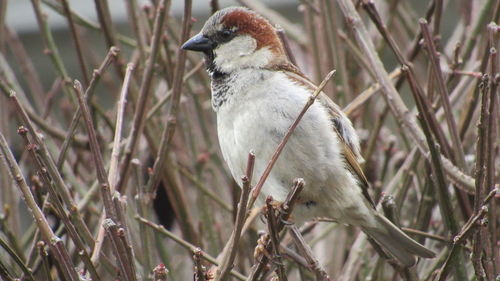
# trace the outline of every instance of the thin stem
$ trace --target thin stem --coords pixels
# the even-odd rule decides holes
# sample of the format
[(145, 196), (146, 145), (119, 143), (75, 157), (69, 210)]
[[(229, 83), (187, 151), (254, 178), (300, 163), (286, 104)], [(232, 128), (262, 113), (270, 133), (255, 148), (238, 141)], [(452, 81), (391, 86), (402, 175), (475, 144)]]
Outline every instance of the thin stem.
[[(173, 233), (167, 230), (162, 226), (154, 223), (144, 218), (136, 216), (136, 218), (139, 222), (143, 223), (148, 226), (157, 231), (157, 233), (164, 235), (173, 240), (180, 245), (189, 251), (193, 252), (200, 248), (190, 243), (184, 240)], [(215, 265), (219, 265), (216, 259), (205, 252), (201, 250), (201, 257), (205, 260)], [(246, 277), (240, 273), (234, 270), (231, 270), (230, 274), (237, 279), (242, 281), (246, 280)]]
[(116, 186), (116, 190), (120, 191), (125, 188), (126, 181), (128, 177), (130, 164), (139, 139), (142, 134), (147, 105), (150, 98), (150, 91), (152, 84), (154, 69), (154, 67), (158, 53), (161, 36), (165, 25), (166, 11), (164, 5), (164, 0), (158, 6), (156, 12), (151, 49), (151, 53), (145, 69), (139, 92), (139, 97), (137, 103), (131, 130), (125, 150), (122, 163), (119, 174), (119, 179)]
[(430, 33), (426, 19), (421, 19), (419, 21), (426, 47), (428, 50), (428, 54), (430, 57), (431, 66), (435, 75), (441, 100), (445, 113), (445, 115), (450, 133), (453, 143), (456, 161), (461, 169), (465, 169), (465, 156), (458, 132), (456, 123), (453, 116), (449, 98), (449, 93), (444, 80), (439, 59), (439, 54), (434, 43), (434, 41)]
[(74, 22), (73, 15), (71, 12), (69, 5), (68, 0), (62, 0), (61, 2), (68, 21), (68, 23), (71, 35), (73, 38), (75, 44), (76, 50), (77, 55), (85, 85), (89, 85), (89, 76), (83, 54), (80, 37), (76, 28), (76, 26)]
[(242, 189), (238, 206), (235, 224), (234, 228), (228, 243), (226, 247), (228, 250), (225, 254), (221, 259), (221, 265), (216, 271), (215, 275), (214, 280), (227, 280), (238, 250), (238, 245), (245, 220), (247, 209), (246, 210), (247, 204), (251, 190), (251, 182), (253, 174), (253, 170), (255, 161), (255, 156), (251, 151), (248, 156), (247, 166), (246, 173), (242, 178)]
[(118, 178), (118, 170), (120, 151), (120, 143), (122, 135), (122, 131), (124, 120), (124, 116), (127, 98), (128, 90), (131, 79), (132, 71), (134, 70), (134, 66), (131, 62), (127, 66), (126, 72), (117, 106), (116, 121), (115, 130), (111, 155), (110, 166), (108, 176), (108, 182), (109, 180), (111, 190), (116, 190), (116, 186)]
[[(102, 76), (108, 67), (111, 61), (115, 59), (119, 51), (119, 49), (115, 47), (112, 47), (101, 64), (98, 69), (93, 72), (92, 79), (88, 85), (87, 89), (85, 92), (85, 98), (91, 99), (94, 94), (95, 89)], [(79, 105), (74, 114), (69, 127), (68, 132), (61, 147), (61, 151), (57, 160), (57, 165), (58, 169), (61, 169), (68, 149), (73, 141), (79, 121), (81, 117), (81, 109)]]
[[(382, 86), (382, 91), (391, 110), (394, 114), (399, 122), (403, 125), (402, 127), (412, 136), (415, 143), (425, 156), (428, 153), (428, 148), (425, 142), (425, 137), (420, 129), (416, 125), (414, 118), (406, 106), (395, 88), (392, 84), (388, 75), (377, 53), (364, 24), (354, 6), (352, 2), (347, 0), (337, 0), (353, 31), (354, 35), (360, 46), (366, 55), (373, 70), (376, 75), (377, 82)], [(464, 174), (445, 157), (441, 156), (444, 169), (451, 178), (465, 187), (469, 190), (474, 186), (474, 180), (468, 176)]]
[(53, 254), (60, 264), (60, 267), (66, 277), (72, 281), (79, 281), (78, 273), (75, 271), (75, 267), (72, 263), (68, 253), (61, 243), (61, 239), (54, 234), (42, 211), (38, 206), (22, 174), (22, 172), (15, 159), (4, 136), (0, 132), (0, 151), (2, 152), (4, 163), (8, 168), (13, 181), (14, 181), (23, 195), (23, 199), (28, 207), (45, 241), (51, 249), (51, 253)]
[[(182, 92), (182, 84), (186, 59), (186, 51), (180, 48), (179, 49), (176, 63), (176, 67), (173, 80), (172, 97), (166, 121), (166, 125), (163, 131), (158, 152), (153, 167), (153, 173), (148, 181), (146, 188), (149, 192), (153, 192), (157, 187), (160, 180), (160, 176), (163, 171), (172, 139), (176, 128), (180, 99)], [(191, 0), (186, 0), (184, 6), (184, 12), (181, 36), (181, 42), (184, 42), (188, 40), (192, 24), (191, 17), (192, 4)]]

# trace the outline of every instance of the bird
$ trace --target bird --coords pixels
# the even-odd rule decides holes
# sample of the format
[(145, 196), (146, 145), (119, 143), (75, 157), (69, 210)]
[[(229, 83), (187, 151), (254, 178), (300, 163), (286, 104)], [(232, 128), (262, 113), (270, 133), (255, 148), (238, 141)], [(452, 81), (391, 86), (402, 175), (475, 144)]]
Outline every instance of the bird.
[[(257, 13), (245, 7), (228, 7), (215, 12), (205, 23), (200, 32), (185, 42), (180, 48), (203, 53), (207, 70), (211, 81), (211, 105), (216, 114), (217, 132), (221, 153), (233, 177), (241, 187), (247, 164), (248, 152), (253, 151), (255, 158), (252, 186), (263, 173), (276, 148), (317, 87), (289, 59), (275, 27), (266, 19)], [(286, 144), (262, 188), (258, 202), (271, 195), (275, 201), (284, 201), (295, 178), (303, 178), (306, 184), (294, 208), (293, 217), (296, 224), (317, 218), (328, 218), (339, 223), (357, 226), (388, 254), (402, 266), (409, 267), (416, 263), (418, 257), (433, 258), (436, 254), (411, 238), (389, 220), (377, 211), (367, 189), (369, 185), (360, 165), (364, 161), (360, 151), (360, 140), (351, 122), (338, 106), (322, 91), (305, 114)]]

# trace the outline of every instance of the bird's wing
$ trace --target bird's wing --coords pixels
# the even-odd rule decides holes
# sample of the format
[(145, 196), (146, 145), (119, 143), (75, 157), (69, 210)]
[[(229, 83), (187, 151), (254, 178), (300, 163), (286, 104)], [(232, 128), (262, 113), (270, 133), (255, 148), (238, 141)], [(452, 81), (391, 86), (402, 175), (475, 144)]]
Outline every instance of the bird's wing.
[[(317, 101), (327, 109), (332, 123), (332, 128), (337, 134), (342, 145), (342, 153), (350, 171), (358, 180), (362, 189), (362, 193), (371, 205), (375, 206), (368, 192), (369, 185), (360, 165), (360, 162), (364, 161), (360, 153), (359, 140), (357, 135), (350, 121), (337, 105), (325, 94), (322, 91), (318, 96)], [(292, 80), (296, 82), (296, 83), (309, 89), (313, 92), (317, 89), (317, 86), (303, 75), (294, 65), (290, 64), (281, 65), (274, 70), (282, 71), (284, 73)]]

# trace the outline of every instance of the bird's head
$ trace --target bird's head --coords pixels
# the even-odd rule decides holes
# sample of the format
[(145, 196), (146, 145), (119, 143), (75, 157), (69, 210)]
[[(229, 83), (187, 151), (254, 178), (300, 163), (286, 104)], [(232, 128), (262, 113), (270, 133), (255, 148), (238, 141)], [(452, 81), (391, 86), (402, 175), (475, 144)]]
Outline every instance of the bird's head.
[(248, 68), (267, 68), (273, 65), (282, 63), (287, 60), (282, 43), (276, 32), (275, 28), (265, 19), (256, 13), (246, 8), (238, 7), (229, 7), (221, 10), (212, 15), (205, 24), (200, 33), (188, 40), (182, 47), (183, 49), (203, 52), (206, 56), (206, 60), (209, 71), (225, 74)]

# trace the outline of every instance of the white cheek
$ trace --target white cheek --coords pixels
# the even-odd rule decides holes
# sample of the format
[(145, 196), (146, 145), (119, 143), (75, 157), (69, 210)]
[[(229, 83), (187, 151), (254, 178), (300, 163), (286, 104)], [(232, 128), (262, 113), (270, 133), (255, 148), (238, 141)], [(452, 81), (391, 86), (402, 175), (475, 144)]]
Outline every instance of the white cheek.
[(262, 48), (256, 51), (257, 43), (255, 39), (248, 35), (240, 35), (228, 42), (220, 45), (214, 50), (215, 54), (215, 58), (214, 62), (220, 71), (228, 73), (241, 69), (254, 67), (257, 68), (267, 65), (271, 59), (272, 53), (268, 48)]

